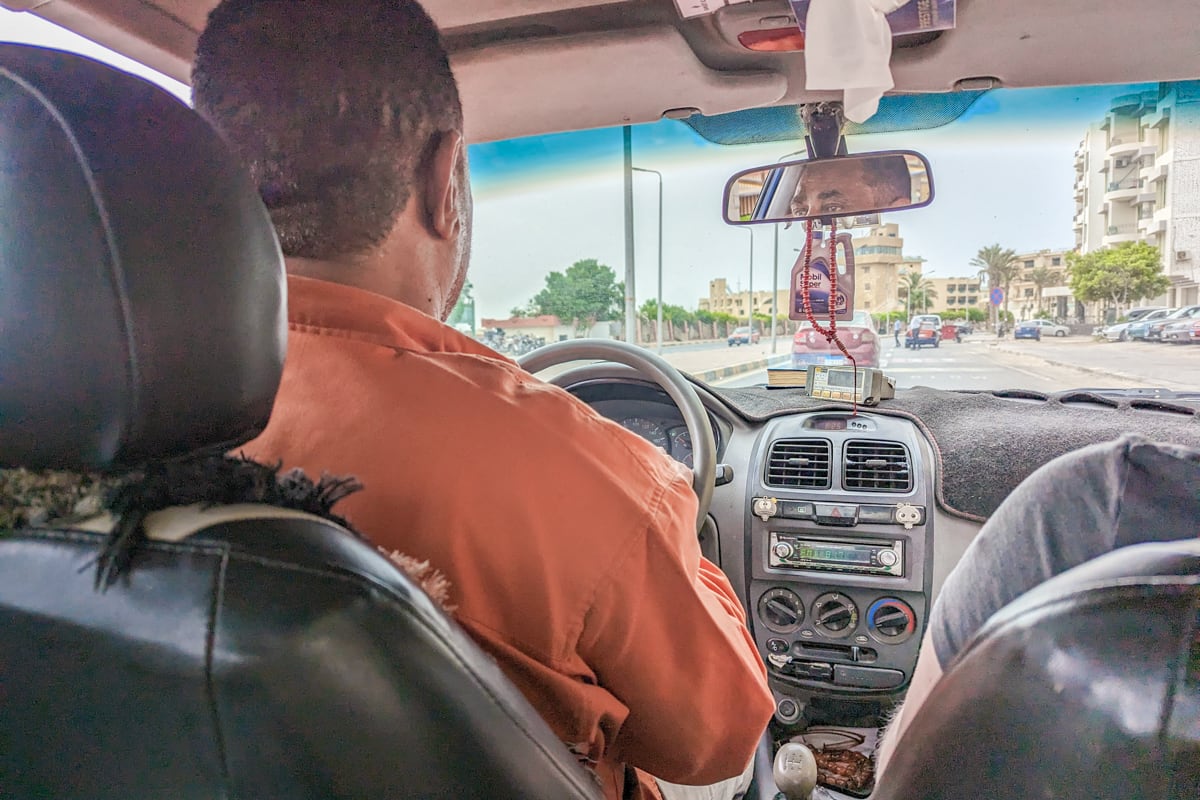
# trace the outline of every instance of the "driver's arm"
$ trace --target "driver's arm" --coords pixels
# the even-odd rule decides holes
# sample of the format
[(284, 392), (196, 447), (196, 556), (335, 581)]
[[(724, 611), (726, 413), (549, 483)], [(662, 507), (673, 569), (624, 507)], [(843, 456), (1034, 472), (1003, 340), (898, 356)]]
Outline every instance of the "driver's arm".
[(668, 782), (704, 785), (742, 774), (772, 713), (774, 704), (766, 684), (765, 667), (746, 627), (743, 609), (724, 574), (701, 556), (695, 528), (696, 499), (689, 482), (677, 472), (653, 492), (646, 530), (640, 531), (600, 585), (586, 617), (578, 651), (595, 672), (597, 681), (628, 708), (628, 716), (610, 749), (614, 757)]

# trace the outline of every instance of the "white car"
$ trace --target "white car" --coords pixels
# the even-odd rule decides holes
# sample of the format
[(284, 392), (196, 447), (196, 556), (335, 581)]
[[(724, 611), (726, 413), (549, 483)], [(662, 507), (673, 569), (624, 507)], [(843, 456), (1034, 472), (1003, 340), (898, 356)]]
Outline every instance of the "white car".
[(1044, 337), (1048, 336), (1063, 337), (1069, 335), (1070, 330), (1067, 326), (1054, 323), (1048, 320), (1040, 319), (1034, 319), (1020, 324), (1028, 326), (1034, 325), (1040, 328), (1041, 336)]

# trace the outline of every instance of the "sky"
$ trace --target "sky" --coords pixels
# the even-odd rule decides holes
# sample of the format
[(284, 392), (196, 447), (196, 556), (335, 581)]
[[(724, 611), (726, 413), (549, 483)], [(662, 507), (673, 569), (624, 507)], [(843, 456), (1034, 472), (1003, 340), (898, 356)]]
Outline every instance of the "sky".
[[(851, 153), (897, 148), (921, 150), (931, 162), (936, 199), (928, 208), (884, 214), (884, 221), (899, 223), (905, 255), (926, 258), (925, 272), (937, 276), (973, 275), (968, 263), (981, 247), (994, 243), (1024, 252), (1073, 246), (1073, 154), (1089, 124), (1102, 118), (1112, 97), (1130, 91), (1130, 87), (1108, 86), (1041, 90), (998, 90), (982, 96), (958, 121), (935, 130), (849, 136)], [(474, 145), (469, 150), (475, 207), (471, 270), (479, 317), (506, 317), (510, 308), (525, 305), (542, 287), (547, 273), (593, 257), (625, 276), (621, 128)], [(732, 289), (745, 289), (752, 277), (755, 290), (772, 288), (773, 226), (731, 227), (721, 220), (721, 201), (726, 179), (735, 172), (775, 161), (804, 147), (800, 141), (760, 145), (720, 146), (707, 143), (681, 122), (665, 121), (633, 128), (634, 166), (657, 170), (663, 174), (663, 302), (695, 308), (713, 278), (727, 278)], [(152, 80), (187, 102), (188, 87), (29, 14), (0, 10), (0, 40), (29, 42), (85, 54)], [(638, 304), (657, 296), (657, 180), (653, 174), (634, 173), (635, 289)], [(803, 235), (801, 225), (779, 233), (779, 287), (784, 287)]]

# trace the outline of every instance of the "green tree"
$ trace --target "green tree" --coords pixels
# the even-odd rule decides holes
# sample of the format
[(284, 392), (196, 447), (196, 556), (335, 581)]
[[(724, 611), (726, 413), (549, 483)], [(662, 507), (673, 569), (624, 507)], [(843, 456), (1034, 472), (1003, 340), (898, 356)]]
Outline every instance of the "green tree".
[[(664, 303), (663, 308), (663, 319), (670, 322), (674, 325), (685, 325), (697, 320), (697, 315), (681, 306)], [(644, 302), (638, 311), (642, 317), (651, 321), (657, 321), (657, 301), (653, 299)]]
[(1016, 259), (1016, 254), (1014, 250), (1002, 247), (997, 243), (980, 249), (968, 264), (978, 269), (978, 276), (990, 288), (1001, 288), (1004, 292), (1003, 305), (1007, 313), (1011, 283), (1019, 275), (1020, 266)]
[(900, 300), (906, 302), (910, 315), (924, 313), (925, 308), (935, 300), (937, 296), (932, 283), (919, 272), (909, 272), (902, 275), (898, 288), (898, 296)]
[(1085, 255), (1067, 253), (1067, 266), (1070, 288), (1077, 299), (1084, 302), (1102, 302), (1107, 307), (1115, 307), (1119, 310), (1134, 301), (1159, 295), (1169, 289), (1170, 281), (1162, 272), (1160, 256), (1157, 247), (1141, 242), (1124, 242), (1113, 247), (1093, 251)]
[(617, 282), (614, 270), (594, 259), (586, 259), (575, 262), (563, 272), (551, 272), (546, 278), (545, 286), (531, 301), (530, 305), (536, 314), (552, 314), (564, 321), (571, 321), (578, 330), (589, 330), (598, 320), (618, 317), (624, 298), (624, 284)]

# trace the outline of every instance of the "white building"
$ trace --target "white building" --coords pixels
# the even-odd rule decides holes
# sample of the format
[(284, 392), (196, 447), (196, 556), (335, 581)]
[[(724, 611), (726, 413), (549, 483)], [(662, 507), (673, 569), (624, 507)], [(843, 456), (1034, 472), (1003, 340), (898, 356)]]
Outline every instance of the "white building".
[(1172, 284), (1164, 300), (1168, 305), (1185, 305), (1200, 302), (1200, 80), (1161, 84), (1155, 89), (1115, 97), (1105, 118), (1089, 129), (1075, 155), (1076, 178), (1075, 193), (1077, 214), (1074, 221), (1076, 247), (1083, 253), (1124, 242), (1142, 241), (1160, 248), (1163, 267)]

